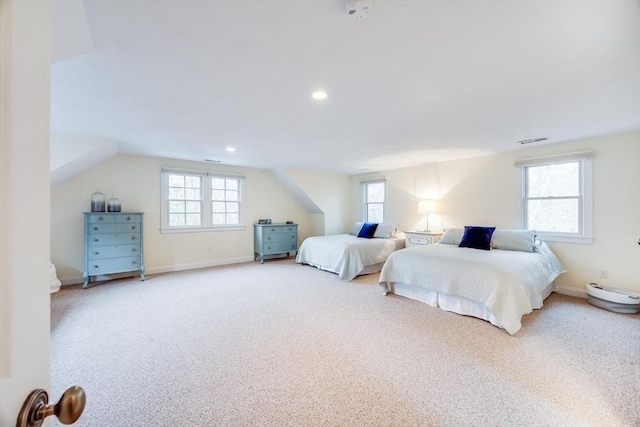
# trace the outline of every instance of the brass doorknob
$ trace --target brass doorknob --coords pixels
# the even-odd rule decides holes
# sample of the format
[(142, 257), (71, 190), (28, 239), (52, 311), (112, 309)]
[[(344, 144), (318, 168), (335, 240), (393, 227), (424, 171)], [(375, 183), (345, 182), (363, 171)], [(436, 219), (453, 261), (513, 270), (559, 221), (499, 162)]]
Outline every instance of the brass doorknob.
[(42, 389), (38, 389), (31, 392), (27, 398), (18, 416), (16, 427), (40, 427), (46, 418), (51, 415), (55, 415), (61, 423), (66, 425), (71, 424), (78, 420), (84, 409), (86, 401), (86, 396), (84, 390), (80, 387), (76, 386), (72, 386), (65, 391), (56, 405), (48, 405), (48, 395), (46, 391)]

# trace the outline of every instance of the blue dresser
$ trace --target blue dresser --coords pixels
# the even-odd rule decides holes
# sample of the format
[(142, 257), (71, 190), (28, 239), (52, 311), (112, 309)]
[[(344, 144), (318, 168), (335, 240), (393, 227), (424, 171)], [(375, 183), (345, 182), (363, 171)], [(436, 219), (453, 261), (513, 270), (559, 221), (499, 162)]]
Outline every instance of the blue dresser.
[(297, 252), (298, 247), (297, 224), (278, 224), (254, 224), (254, 261), (258, 255), (262, 264), (265, 255), (282, 254), (288, 255), (289, 252)]
[(83, 288), (87, 288), (93, 276), (135, 271), (140, 271), (141, 280), (144, 280), (143, 235), (142, 231), (143, 219), (143, 213), (109, 212), (84, 212), (84, 241), (85, 255), (84, 259), (85, 265), (83, 277), (84, 281)]

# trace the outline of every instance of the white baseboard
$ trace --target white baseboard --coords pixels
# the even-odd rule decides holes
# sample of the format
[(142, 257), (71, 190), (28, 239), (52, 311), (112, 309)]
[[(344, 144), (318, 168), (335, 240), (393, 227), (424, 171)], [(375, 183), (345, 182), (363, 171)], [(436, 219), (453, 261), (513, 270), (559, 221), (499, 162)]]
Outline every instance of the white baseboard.
[(564, 286), (558, 286), (555, 290), (554, 292), (565, 295), (582, 298), (587, 299), (588, 295), (586, 291), (586, 288), (579, 288)]
[(212, 267), (235, 264), (247, 262), (254, 261), (254, 257), (240, 257), (234, 258), (221, 260), (179, 265), (163, 267), (150, 268), (145, 270), (145, 275), (148, 274), (150, 275), (189, 270), (196, 269)]
[[(212, 267), (235, 264), (254, 261), (254, 257), (240, 257), (235, 258), (197, 263), (176, 265), (170, 266), (149, 268), (145, 269), (145, 275), (152, 275), (165, 273), (182, 271)], [(108, 275), (94, 276), (94, 281), (99, 281), (119, 278), (134, 277), (139, 276), (139, 271), (134, 271), (132, 272), (120, 273), (112, 275)], [(60, 279), (62, 286), (80, 284), (84, 282), (83, 277), (75, 277), (73, 278), (68, 278)]]

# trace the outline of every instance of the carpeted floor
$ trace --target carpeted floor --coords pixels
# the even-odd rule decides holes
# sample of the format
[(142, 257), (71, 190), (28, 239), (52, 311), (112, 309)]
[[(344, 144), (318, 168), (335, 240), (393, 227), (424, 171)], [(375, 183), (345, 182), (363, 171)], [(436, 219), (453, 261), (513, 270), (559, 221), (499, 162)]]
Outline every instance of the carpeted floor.
[(172, 426), (640, 426), (640, 316), (611, 313), (589, 305), (585, 300), (553, 294), (546, 300), (544, 308), (524, 317), (522, 330), (512, 336), (484, 321), (447, 312), (397, 296), (382, 296), (375, 273), (345, 284), (334, 274), (295, 264), (291, 259), (190, 271), (149, 277), (144, 283), (136, 279), (116, 280), (83, 291), (79, 286), (65, 287), (52, 297), (51, 364), (53, 402), (71, 385), (80, 385), (87, 393), (86, 411), (75, 426)]

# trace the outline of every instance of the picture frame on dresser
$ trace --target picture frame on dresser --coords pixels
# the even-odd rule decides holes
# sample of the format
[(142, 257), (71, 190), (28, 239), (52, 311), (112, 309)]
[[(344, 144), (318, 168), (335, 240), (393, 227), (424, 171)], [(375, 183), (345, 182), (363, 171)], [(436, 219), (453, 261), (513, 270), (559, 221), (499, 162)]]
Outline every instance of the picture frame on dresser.
[(84, 262), (83, 289), (88, 288), (93, 277), (118, 273), (139, 271), (141, 281), (145, 280), (144, 273), (143, 212), (83, 212), (84, 218)]

